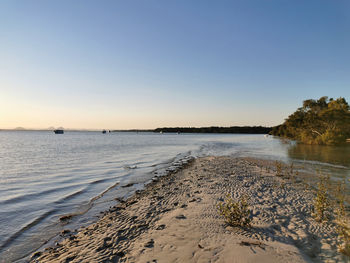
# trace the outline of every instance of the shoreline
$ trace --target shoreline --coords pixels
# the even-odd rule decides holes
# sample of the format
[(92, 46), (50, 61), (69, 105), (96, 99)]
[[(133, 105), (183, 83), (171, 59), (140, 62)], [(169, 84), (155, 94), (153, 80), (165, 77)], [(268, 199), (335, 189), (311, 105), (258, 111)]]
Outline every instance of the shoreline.
[[(225, 262), (344, 262), (344, 257), (335, 250), (338, 243), (335, 226), (331, 224), (320, 224), (311, 217), (313, 193), (301, 183), (292, 182), (277, 176), (271, 168), (271, 161), (249, 158), (219, 157), (201, 157), (177, 171), (161, 177), (157, 177), (142, 190), (126, 200), (120, 200), (119, 204), (106, 211), (97, 222), (87, 227), (82, 227), (75, 234), (67, 230), (62, 232), (64, 240), (52, 247), (34, 253), (31, 258), (32, 262), (173, 262), (187, 262)], [(216, 206), (225, 197), (226, 193), (233, 193), (233, 197), (238, 198), (244, 194), (248, 194), (253, 217), (252, 228), (248, 229), (227, 226), (223, 219), (218, 213)]]

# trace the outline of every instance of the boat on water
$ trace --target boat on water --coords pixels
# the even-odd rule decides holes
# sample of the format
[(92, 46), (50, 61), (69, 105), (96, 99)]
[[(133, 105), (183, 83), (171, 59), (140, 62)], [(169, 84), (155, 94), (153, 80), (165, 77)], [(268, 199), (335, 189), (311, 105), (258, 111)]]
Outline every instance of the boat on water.
[(107, 134), (105, 133), (108, 131), (104, 130), (102, 132), (103, 134)]
[(64, 130), (60, 129), (57, 129), (53, 131), (55, 132), (53, 133), (58, 134), (64, 134)]

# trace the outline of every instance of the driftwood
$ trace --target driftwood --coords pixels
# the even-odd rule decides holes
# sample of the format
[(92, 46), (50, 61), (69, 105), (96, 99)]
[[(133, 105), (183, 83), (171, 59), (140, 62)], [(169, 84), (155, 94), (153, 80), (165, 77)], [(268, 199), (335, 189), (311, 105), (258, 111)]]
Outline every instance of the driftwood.
[(259, 241), (241, 241), (239, 244), (242, 246), (251, 246), (260, 247), (261, 249), (265, 250), (266, 246), (267, 245)]

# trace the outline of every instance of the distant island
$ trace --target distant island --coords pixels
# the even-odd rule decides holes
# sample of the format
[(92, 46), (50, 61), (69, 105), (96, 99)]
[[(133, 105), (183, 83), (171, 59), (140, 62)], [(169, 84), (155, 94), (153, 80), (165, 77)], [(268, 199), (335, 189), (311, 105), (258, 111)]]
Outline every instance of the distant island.
[(271, 127), (255, 126), (238, 126), (224, 127), (212, 126), (210, 127), (198, 127), (200, 128), (194, 127), (167, 127), (145, 130), (139, 130), (135, 129), (131, 130), (115, 130), (112, 132), (145, 132), (166, 133), (214, 133), (239, 134), (237, 133), (244, 134), (268, 134), (272, 129)]
[(303, 106), (298, 109), (286, 119), (284, 123), (272, 128), (270, 134), (277, 136), (288, 138), (307, 144), (332, 145), (337, 145), (344, 144), (350, 137), (350, 109), (349, 105), (344, 98), (335, 99), (324, 96), (317, 100), (310, 99), (303, 101)]
[(154, 130), (155, 132), (172, 133), (180, 132), (181, 133), (227, 133), (260, 134), (266, 134), (268, 133), (273, 129), (269, 127), (255, 126), (239, 126), (223, 127), (219, 127), (213, 126), (211, 127), (202, 127), (198, 128), (192, 127), (176, 127), (172, 128), (166, 127), (162, 128), (158, 128)]
[(24, 131), (26, 129), (22, 127), (17, 127), (13, 130), (20, 131)]

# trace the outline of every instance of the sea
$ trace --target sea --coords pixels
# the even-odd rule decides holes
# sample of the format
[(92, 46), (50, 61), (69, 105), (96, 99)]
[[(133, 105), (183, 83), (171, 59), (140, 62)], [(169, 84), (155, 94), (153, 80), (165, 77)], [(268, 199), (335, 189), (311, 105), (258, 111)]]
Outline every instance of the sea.
[[(76, 229), (96, 221), (101, 213), (117, 203), (116, 198), (126, 198), (142, 188), (155, 176), (165, 175), (184, 161), (194, 157), (213, 156), (253, 157), (298, 164), (306, 170), (317, 170), (330, 175), (333, 181), (345, 180), (349, 185), (350, 171), (350, 146), (314, 146), (298, 144), (295, 142), (264, 135), (228, 134), (182, 134), (142, 132), (113, 132), (104, 134), (96, 131), (67, 131), (63, 134), (55, 134), (51, 131), (0, 131), (0, 262), (26, 262), (31, 254), (36, 250), (52, 244), (63, 229)], [(61, 222), (59, 218), (64, 215), (72, 215), (72, 220), (68, 223)], [(127, 185), (131, 187), (121, 187)]]

